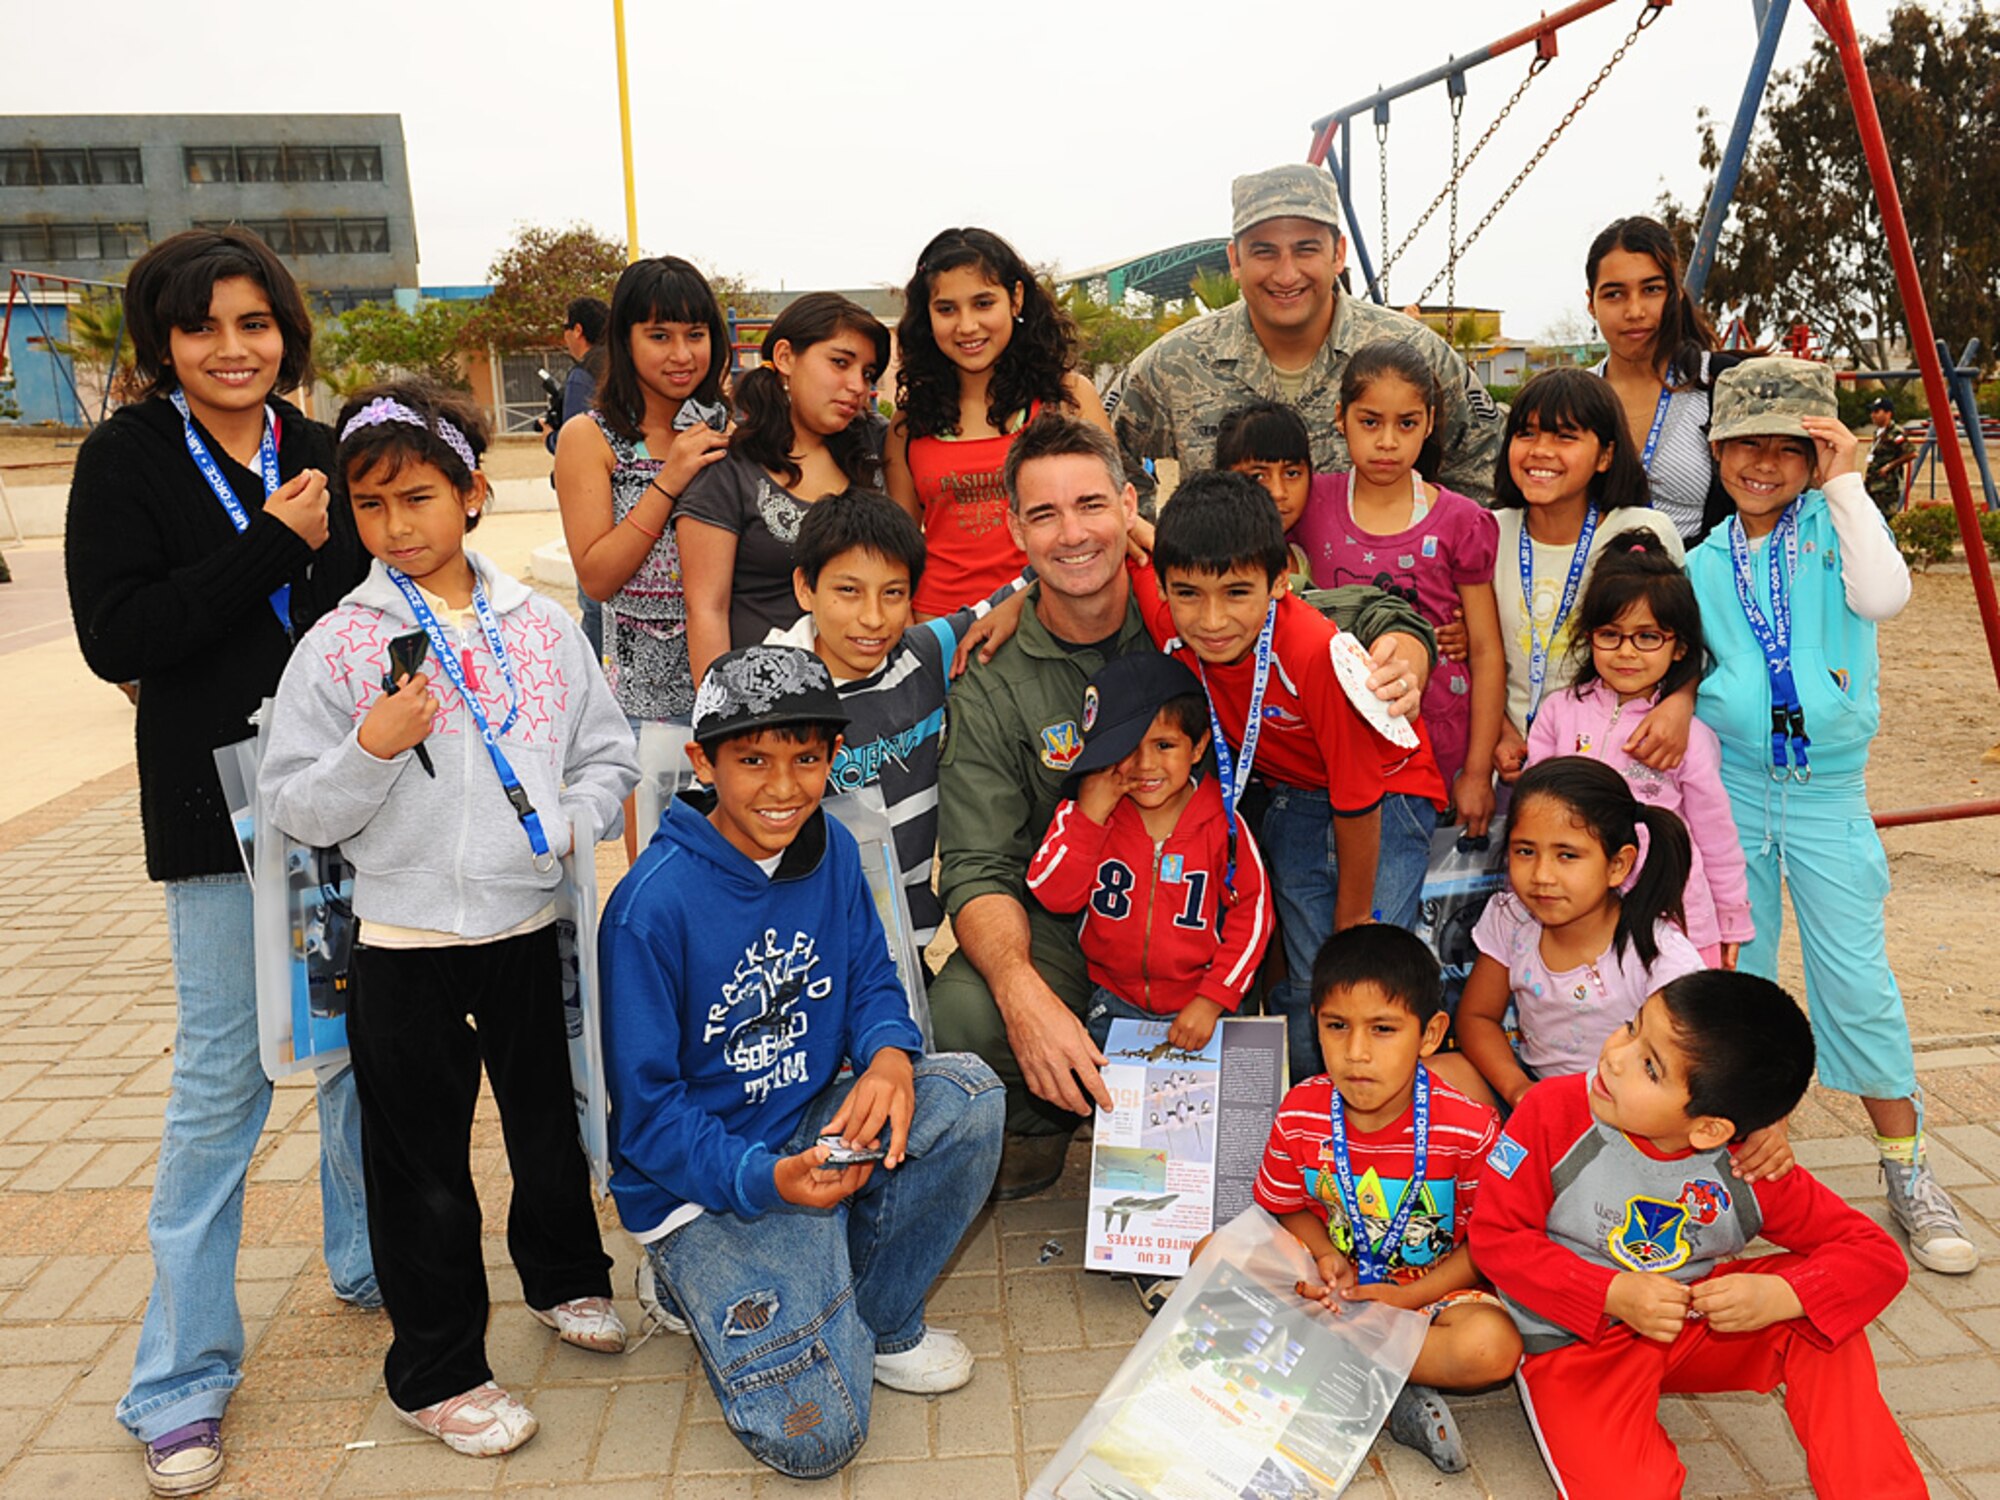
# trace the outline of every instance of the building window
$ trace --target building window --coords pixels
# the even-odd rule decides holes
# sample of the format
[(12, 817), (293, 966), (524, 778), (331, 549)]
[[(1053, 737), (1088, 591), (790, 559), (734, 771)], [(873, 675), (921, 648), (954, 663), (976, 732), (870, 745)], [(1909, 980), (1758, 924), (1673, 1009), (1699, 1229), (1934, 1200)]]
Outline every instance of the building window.
[(236, 221), (200, 221), (197, 227), (220, 229), (237, 222), (259, 236), (281, 257), (310, 257), (342, 254), (384, 255), (390, 253), (390, 237), (387, 219), (300, 218), (296, 219), (251, 219)]
[(344, 288), (314, 293), (314, 300), (330, 314), (341, 314), (366, 303), (391, 302), (394, 298), (393, 288)]
[(30, 269), (41, 265), (104, 262), (122, 263), (133, 259), (143, 252), (150, 238), (147, 223), (86, 222), (17, 224), (0, 226), (0, 263)]
[(47, 148), (31, 147), (0, 151), (0, 187), (50, 187), (96, 185), (133, 185), (144, 181), (139, 148)]
[(187, 180), (191, 183), (312, 183), (379, 182), (383, 180), (382, 150), (375, 146), (325, 146), (271, 145), (192, 147), (184, 149)]

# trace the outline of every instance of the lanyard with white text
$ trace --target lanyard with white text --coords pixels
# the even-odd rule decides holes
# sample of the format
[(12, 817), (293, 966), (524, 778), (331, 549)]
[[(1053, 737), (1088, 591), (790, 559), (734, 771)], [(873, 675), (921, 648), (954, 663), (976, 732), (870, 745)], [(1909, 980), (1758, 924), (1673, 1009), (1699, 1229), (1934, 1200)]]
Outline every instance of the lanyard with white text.
[[(210, 486), (240, 536), (249, 529), (250, 518), (211, 454), (195, 429), (184, 393), (176, 389), (169, 398), (182, 418), (185, 443), (191, 458)], [(258, 458), (267, 503), (280, 487), (279, 463), (275, 438), (276, 418), (267, 405)], [(291, 585), (284, 584), (270, 594), (269, 601), (288, 638), (292, 632), (289, 606)]]
[(468, 683), (454, 644), (418, 590), (407, 576), (392, 568), (386, 573), (403, 593), (417, 623), (424, 629), (431, 643), (433, 657), (458, 692), (474, 722), (509, 801), (520, 820), (533, 848), (537, 869), (551, 869), (555, 862), (538, 814), (521, 783), (497, 743), (519, 716), (521, 697), (501, 633), (477, 577), (473, 583), (472, 606), (506, 685), (509, 708), (503, 724), (495, 731)]
[(1252, 688), (1240, 749), (1233, 756), (1198, 657), (1197, 664), (1209, 709), (1212, 742), (1225, 809), (1229, 843), (1225, 883), (1232, 893), (1236, 861), (1237, 809), (1250, 780), (1262, 723), (1262, 709), (1272, 662), (1277, 600), (1271, 601), (1255, 647)]
[(1531, 727), (1543, 695), (1550, 648), (1562, 629), (1573, 606), (1588, 559), (1597, 523), (1595, 506), (1587, 504), (1579, 537), (1575, 545), (1563, 591), (1545, 642), (1535, 623), (1534, 558), (1527, 513), (1523, 510), (1519, 540), (1519, 563), (1524, 609), (1530, 635), (1530, 656), (1528, 678), (1527, 727)]
[(1810, 780), (1806, 725), (1792, 665), (1790, 584), (1796, 573), (1798, 553), (1798, 504), (1795, 500), (1782, 514), (1767, 541), (1771, 606), (1770, 618), (1766, 618), (1756, 599), (1755, 576), (1748, 541), (1739, 517), (1732, 517), (1728, 524), (1728, 538), (1737, 595), (1750, 628), (1764, 655), (1771, 688), (1771, 779)]
[(1671, 387), (1663, 383), (1653, 419), (1641, 456), (1641, 465), (1649, 472), (1671, 402), (1673, 393)]
[(1344, 1119), (1343, 1101), (1337, 1090), (1331, 1091), (1329, 1148), (1340, 1196), (1353, 1236), (1353, 1261), (1361, 1284), (1376, 1284), (1388, 1279), (1391, 1258), (1402, 1241), (1416, 1205), (1425, 1188), (1430, 1094), (1429, 1070), (1420, 1063), (1416, 1070), (1413, 1115), (1412, 1170), (1410, 1179), (1380, 1240), (1372, 1241), (1362, 1213), (1352, 1171)]

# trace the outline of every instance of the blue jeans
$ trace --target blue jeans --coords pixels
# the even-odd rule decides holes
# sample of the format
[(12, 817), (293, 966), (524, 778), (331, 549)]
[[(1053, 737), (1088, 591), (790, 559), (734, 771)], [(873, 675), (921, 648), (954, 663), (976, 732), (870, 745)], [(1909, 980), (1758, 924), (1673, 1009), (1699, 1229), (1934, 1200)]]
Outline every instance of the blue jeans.
[(593, 656), (601, 662), (603, 657), (603, 607), (601, 603), (587, 595), (579, 585), (577, 589), (577, 601), (580, 609), (582, 629), (592, 649)]
[[(220, 1417), (240, 1378), (245, 1337), (234, 1286), (248, 1168), (269, 1108), (272, 1088), (259, 1059), (250, 884), (242, 876), (214, 876), (168, 882), (164, 890), (178, 1001), (172, 1079), (148, 1223), (155, 1277), (141, 1331), (130, 1388), (116, 1410), (119, 1422), (144, 1441), (203, 1418)], [(324, 1251), (337, 1295), (363, 1306), (380, 1304), (367, 1234), (360, 1155), (360, 1118), (350, 1069), (343, 1067), (319, 1080)]]
[(1088, 1003), (1085, 1014), (1085, 1026), (1094, 1044), (1101, 1050), (1106, 1043), (1112, 1022), (1118, 1019), (1172, 1022), (1173, 1017), (1150, 1012), (1128, 1002), (1103, 986), (1096, 986)]
[[(782, 1209), (753, 1220), (711, 1211), (646, 1247), (658, 1283), (691, 1330), (706, 1372), (730, 1427), (754, 1458), (785, 1474), (810, 1479), (834, 1473), (853, 1457), (867, 1437), (875, 1355), (906, 1351), (923, 1341), (925, 1295), (986, 1198), (998, 1166), (1005, 1111), (1003, 1089), (995, 1073), (971, 1054), (951, 1053), (922, 1057), (915, 1067), (915, 1107), (905, 1162), (892, 1173), (878, 1168), (860, 1191), (834, 1210)], [(781, 1155), (810, 1148), (852, 1085), (839, 1083), (816, 1099)]]
[(1391, 793), (1381, 803), (1380, 849), (1374, 896), (1374, 916), (1381, 922), (1413, 930), (1417, 922), (1423, 886), (1428, 867), (1432, 836), (1437, 824), (1437, 809), (1429, 800), (1411, 795)]

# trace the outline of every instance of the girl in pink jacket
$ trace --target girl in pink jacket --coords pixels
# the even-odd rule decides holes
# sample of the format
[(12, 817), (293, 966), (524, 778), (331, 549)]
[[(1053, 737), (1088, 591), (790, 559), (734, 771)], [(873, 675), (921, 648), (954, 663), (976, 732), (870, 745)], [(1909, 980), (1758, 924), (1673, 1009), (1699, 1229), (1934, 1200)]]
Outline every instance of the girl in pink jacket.
[(1719, 746), (1713, 731), (1698, 721), (1692, 724), (1685, 757), (1675, 771), (1659, 772), (1622, 750), (1632, 726), (1657, 702), (1701, 678), (1707, 660), (1696, 596), (1684, 573), (1650, 531), (1630, 530), (1608, 543), (1580, 604), (1574, 638), (1579, 668), (1571, 687), (1544, 700), (1528, 738), (1529, 763), (1560, 755), (1587, 755), (1604, 761), (1623, 775), (1636, 799), (1676, 812), (1688, 826), (1693, 848), (1692, 868), (1684, 897), (1687, 935), (1711, 967), (1734, 968), (1739, 946), (1753, 937), (1743, 855), (1719, 772)]

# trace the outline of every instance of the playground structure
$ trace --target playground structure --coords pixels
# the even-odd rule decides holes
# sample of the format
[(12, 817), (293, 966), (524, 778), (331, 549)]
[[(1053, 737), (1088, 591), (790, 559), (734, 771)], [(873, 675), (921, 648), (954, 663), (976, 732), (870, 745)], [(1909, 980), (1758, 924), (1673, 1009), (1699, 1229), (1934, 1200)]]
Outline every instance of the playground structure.
[[(1442, 205), (1449, 208), (1446, 264), (1414, 300), (1423, 302), (1442, 279), (1454, 304), (1457, 264), (1672, 0), (1644, 0), (1637, 22), (1472, 230), (1461, 239), (1458, 230), (1460, 187), (1465, 174), (1516, 105), (1558, 54), (1557, 36), (1564, 27), (1612, 4), (1616, 0), (1577, 0), (1529, 25), (1399, 84), (1376, 91), (1314, 121), (1307, 160), (1332, 174), (1346, 218), (1350, 244), (1371, 299), (1387, 304), (1387, 274)], [(1803, 0), (1835, 48), (1856, 123), (1905, 315), (1934, 430), (1950, 427), (1956, 385), (1962, 389), (1966, 430), (1991, 502), (1994, 493), (1977, 408), (1970, 400), (1964, 358), (1954, 362), (1933, 327), (1861, 45), (1846, 0)], [(1388, 247), (1388, 134), (1391, 102), (1443, 83), (1452, 116), (1452, 169), (1444, 187), (1377, 270), (1354, 201), (1353, 122), (1367, 113), (1376, 131), (1383, 248)], [(1742, 93), (1687, 270), (1688, 291), (1698, 299), (1737, 183), (1791, 0), (1750, 0), (1758, 33)], [(2000, 685), (2000, 606), (1965, 462), (1957, 443), (1936, 443), (1969, 568), (1996, 685)], [(1527, 73), (1469, 152), (1461, 150), (1461, 121), (1470, 70), (1529, 45), (1535, 50)], [(1885, 826), (2000, 813), (2000, 799), (1882, 815)]]
[(0, 313), (0, 377), (12, 379), (18, 392), (19, 372), (26, 364), (13, 358), (11, 343), (17, 307), (23, 310), (23, 321), (34, 326), (33, 342), (39, 343), (58, 412), (62, 413), (64, 396), (81, 425), (94, 425), (108, 414), (113, 373), (117, 370), (125, 348), (122, 315), (94, 417), (77, 382), (73, 363), (60, 355), (61, 336), (51, 324), (50, 307), (60, 305), (65, 307), (85, 289), (122, 293), (122, 283), (73, 277), (14, 268), (8, 272), (8, 291), (4, 311)]

